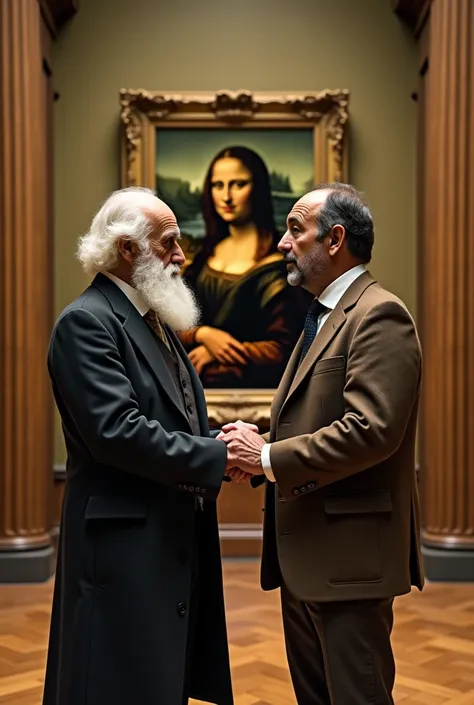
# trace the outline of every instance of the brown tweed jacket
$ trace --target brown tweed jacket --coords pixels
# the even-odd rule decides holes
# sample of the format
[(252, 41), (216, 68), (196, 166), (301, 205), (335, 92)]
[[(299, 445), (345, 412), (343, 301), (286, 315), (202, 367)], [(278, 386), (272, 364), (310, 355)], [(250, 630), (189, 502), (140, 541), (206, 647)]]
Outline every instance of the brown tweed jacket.
[(298, 598), (308, 601), (327, 601), (387, 597), (408, 592), (413, 584), (422, 590), (423, 580), (419, 546), (419, 502), (415, 469), (415, 442), (421, 373), (421, 350), (413, 320), (402, 301), (383, 289), (368, 272), (361, 275), (348, 289), (319, 332), (302, 364), (298, 367), (302, 337), (295, 348), (272, 405), (270, 435), (270, 459), (277, 484), (267, 482), (261, 581), (263, 589), (274, 589), (284, 582)]

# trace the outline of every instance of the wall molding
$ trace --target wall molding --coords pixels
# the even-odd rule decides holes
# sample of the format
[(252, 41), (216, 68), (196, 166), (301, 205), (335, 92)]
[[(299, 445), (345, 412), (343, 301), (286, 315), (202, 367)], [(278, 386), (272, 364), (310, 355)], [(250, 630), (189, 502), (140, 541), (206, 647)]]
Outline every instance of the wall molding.
[(45, 21), (52, 36), (56, 38), (61, 27), (79, 11), (80, 0), (38, 0), (41, 9), (41, 13)]
[(261, 540), (263, 533), (263, 524), (245, 523), (233, 524), (223, 523), (219, 523), (219, 534), (221, 539), (232, 540)]
[(391, 0), (392, 10), (401, 20), (405, 22), (416, 36), (419, 36), (427, 20), (432, 2), (432, 0)]

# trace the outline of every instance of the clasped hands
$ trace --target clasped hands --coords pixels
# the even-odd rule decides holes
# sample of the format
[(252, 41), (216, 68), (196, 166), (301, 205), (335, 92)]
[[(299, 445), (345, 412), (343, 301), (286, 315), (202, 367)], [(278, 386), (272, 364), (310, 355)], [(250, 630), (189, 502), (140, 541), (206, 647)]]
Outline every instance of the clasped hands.
[(249, 483), (252, 476), (263, 474), (263, 470), (261, 460), (261, 451), (265, 441), (259, 434), (259, 430), (256, 425), (244, 422), (239, 420), (235, 422), (224, 425), (217, 439), (226, 443), (227, 447), (227, 462), (225, 474), (231, 478), (233, 482), (242, 483)]

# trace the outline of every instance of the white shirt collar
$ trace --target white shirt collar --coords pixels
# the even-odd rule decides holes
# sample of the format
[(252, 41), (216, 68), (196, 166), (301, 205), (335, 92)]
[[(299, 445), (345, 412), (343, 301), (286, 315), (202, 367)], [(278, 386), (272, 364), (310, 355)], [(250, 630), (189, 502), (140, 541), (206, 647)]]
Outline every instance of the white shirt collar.
[(139, 293), (131, 286), (124, 281), (109, 272), (103, 272), (103, 274), (116, 284), (116, 285), (126, 296), (139, 312), (142, 317), (148, 312), (149, 308), (145, 303)]
[(318, 299), (322, 305), (331, 310), (335, 308), (346, 291), (357, 278), (367, 271), (365, 265), (361, 264), (352, 268), (344, 273), (330, 284), (322, 293), (318, 298)]

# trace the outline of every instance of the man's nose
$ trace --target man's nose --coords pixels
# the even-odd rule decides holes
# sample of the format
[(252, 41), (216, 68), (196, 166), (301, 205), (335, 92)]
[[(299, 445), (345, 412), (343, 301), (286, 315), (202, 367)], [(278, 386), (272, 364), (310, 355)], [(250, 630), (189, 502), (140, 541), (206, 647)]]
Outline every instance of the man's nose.
[(177, 264), (181, 266), (184, 265), (185, 261), (185, 256), (183, 251), (180, 245), (177, 244), (173, 253), (171, 257), (171, 261), (173, 264)]
[(291, 243), (288, 237), (288, 232), (286, 232), (278, 243), (277, 248), (280, 252), (285, 253), (289, 252), (291, 249)]

